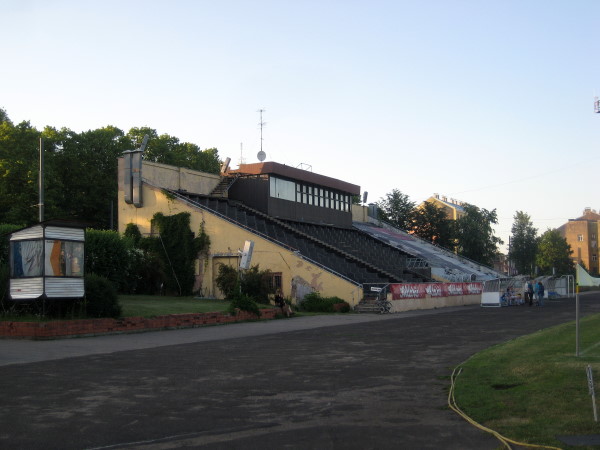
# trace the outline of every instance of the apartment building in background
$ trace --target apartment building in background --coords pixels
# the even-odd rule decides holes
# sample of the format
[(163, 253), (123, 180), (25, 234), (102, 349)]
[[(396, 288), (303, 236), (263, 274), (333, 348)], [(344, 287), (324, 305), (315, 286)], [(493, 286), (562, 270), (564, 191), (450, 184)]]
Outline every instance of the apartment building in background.
[(599, 274), (598, 251), (598, 239), (600, 228), (600, 214), (592, 208), (586, 207), (583, 212), (582, 216), (575, 219), (571, 219), (565, 224), (557, 228), (559, 232), (566, 240), (573, 250), (572, 257), (574, 263), (583, 263), (591, 274)]

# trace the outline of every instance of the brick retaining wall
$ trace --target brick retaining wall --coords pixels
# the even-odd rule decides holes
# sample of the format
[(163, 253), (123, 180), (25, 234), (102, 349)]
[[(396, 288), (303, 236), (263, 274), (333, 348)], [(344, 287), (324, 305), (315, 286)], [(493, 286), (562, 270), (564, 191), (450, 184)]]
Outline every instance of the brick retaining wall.
[[(45, 322), (24, 322), (6, 321), (0, 322), (0, 337), (13, 338), (40, 339), (50, 339), (66, 337), (92, 336), (96, 335), (125, 333), (146, 331), (197, 327), (209, 325), (239, 322), (260, 319), (255, 315), (245, 311), (239, 311), (235, 316), (220, 312), (176, 314), (155, 317), (151, 318), (133, 317), (118, 319), (90, 319), (68, 320)], [(261, 309), (260, 320), (273, 319), (282, 312), (279, 308)]]

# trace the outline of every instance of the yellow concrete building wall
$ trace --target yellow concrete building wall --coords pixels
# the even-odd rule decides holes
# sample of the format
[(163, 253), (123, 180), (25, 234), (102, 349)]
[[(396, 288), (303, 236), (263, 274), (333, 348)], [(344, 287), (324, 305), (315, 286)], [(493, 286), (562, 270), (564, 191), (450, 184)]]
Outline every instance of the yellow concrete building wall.
[(191, 217), (190, 224), (191, 230), (197, 234), (202, 224), (211, 242), (208, 260), (197, 263), (197, 277), (202, 283), (202, 295), (223, 298), (214, 281), (218, 273), (218, 264), (223, 263), (237, 267), (239, 263), (239, 253), (244, 247), (245, 240), (252, 240), (254, 244), (251, 265), (258, 264), (261, 270), (268, 269), (276, 273), (281, 273), (283, 295), (295, 301), (306, 293), (315, 290), (325, 297), (336, 296), (346, 301), (352, 306), (356, 305), (362, 297), (361, 288), (305, 260), (295, 253), (277, 245), (270, 241), (252, 233), (204, 210), (195, 208), (177, 199), (169, 198), (159, 189), (143, 184), (143, 207), (137, 208), (133, 205), (125, 203), (123, 190), (119, 190), (119, 203), (118, 218), (119, 232), (123, 233), (128, 223), (136, 224), (143, 236), (150, 235), (152, 218), (158, 211), (167, 216), (189, 211)]
[(369, 221), (368, 216), (368, 207), (366, 206), (353, 204), (351, 205), (352, 219), (353, 221), (362, 222), (367, 222)]
[[(221, 179), (219, 175), (158, 163), (143, 161), (142, 163), (143, 179), (154, 185), (173, 190), (183, 190), (194, 194), (209, 195), (219, 183)], [(123, 190), (123, 181), (124, 161), (122, 157), (118, 159), (119, 176), (118, 178), (119, 186), (119, 190)]]

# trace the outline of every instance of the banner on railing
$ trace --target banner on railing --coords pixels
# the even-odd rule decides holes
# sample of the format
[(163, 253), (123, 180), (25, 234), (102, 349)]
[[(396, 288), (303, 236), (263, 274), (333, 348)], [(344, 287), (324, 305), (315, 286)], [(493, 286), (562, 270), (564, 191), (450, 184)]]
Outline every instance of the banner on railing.
[(483, 290), (483, 283), (475, 282), (469, 283), (424, 283), (402, 284), (391, 284), (390, 288), (393, 300), (421, 298), (432, 297), (442, 297), (466, 295), (481, 294)]

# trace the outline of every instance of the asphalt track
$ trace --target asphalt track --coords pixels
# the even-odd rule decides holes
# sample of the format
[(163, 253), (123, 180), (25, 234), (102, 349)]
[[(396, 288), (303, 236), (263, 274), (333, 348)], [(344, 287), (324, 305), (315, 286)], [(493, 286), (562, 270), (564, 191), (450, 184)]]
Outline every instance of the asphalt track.
[[(470, 306), (388, 315), (342, 315), (307, 317), (164, 332), (45, 341), (0, 340), (0, 449), (181, 449), (495, 449), (500, 445), (493, 437), (473, 427), (446, 407), (449, 378), (453, 368), (481, 349), (557, 324), (575, 320), (574, 298), (548, 302), (545, 308), (529, 307), (485, 308)], [(600, 311), (600, 295), (581, 295), (581, 316)]]

